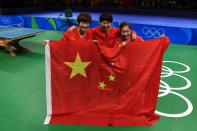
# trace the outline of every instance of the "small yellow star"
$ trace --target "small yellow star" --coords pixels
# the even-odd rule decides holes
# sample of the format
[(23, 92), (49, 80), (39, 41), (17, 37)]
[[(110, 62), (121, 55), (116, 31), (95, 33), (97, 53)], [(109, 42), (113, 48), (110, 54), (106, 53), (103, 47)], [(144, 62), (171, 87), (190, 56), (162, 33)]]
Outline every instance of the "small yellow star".
[(72, 67), (72, 73), (71, 71), (70, 79), (77, 75), (77, 74), (81, 74), (82, 76), (87, 77), (86, 75), (85, 68), (92, 62), (82, 62), (79, 54), (77, 52), (77, 55), (75, 61), (76, 62), (63, 62), (70, 67), (71, 69)]
[(104, 89), (106, 85), (104, 82), (103, 80), (103, 82), (99, 82), (99, 87), (102, 89)]
[(115, 81), (116, 77), (111, 74), (109, 77), (108, 75), (109, 81)]

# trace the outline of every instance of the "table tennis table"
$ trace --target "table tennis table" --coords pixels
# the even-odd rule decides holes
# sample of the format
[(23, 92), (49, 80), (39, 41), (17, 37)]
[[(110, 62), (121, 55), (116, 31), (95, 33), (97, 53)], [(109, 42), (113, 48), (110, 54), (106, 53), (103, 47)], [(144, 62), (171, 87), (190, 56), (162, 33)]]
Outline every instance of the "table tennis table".
[(30, 51), (29, 49), (25, 48), (20, 45), (19, 46), (19, 41), (26, 38), (35, 36), (36, 34), (45, 31), (40, 29), (35, 29), (19, 27), (4, 26), (0, 26), (0, 46), (2, 46), (6, 48), (6, 50), (11, 54), (9, 55), (16, 56), (15, 50), (16, 51)]

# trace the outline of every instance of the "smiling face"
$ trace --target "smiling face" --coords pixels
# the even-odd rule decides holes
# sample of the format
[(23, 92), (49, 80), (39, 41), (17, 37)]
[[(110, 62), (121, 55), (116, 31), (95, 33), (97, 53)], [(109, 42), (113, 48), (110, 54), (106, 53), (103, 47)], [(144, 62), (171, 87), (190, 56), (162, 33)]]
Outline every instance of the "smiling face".
[(130, 30), (129, 26), (124, 26), (123, 29), (122, 27), (120, 31), (122, 39), (125, 41), (129, 40), (131, 37), (131, 28)]
[(101, 24), (101, 29), (105, 32), (106, 32), (110, 29), (111, 25), (111, 22), (106, 21), (102, 21)]
[(92, 21), (92, 19), (90, 15), (86, 13), (80, 13), (77, 19), (79, 30), (80, 34), (82, 35), (88, 30), (90, 25)]
[(85, 31), (89, 29), (89, 27), (90, 23), (88, 22), (83, 22), (83, 21), (79, 23), (79, 28), (80, 32), (87, 32)]

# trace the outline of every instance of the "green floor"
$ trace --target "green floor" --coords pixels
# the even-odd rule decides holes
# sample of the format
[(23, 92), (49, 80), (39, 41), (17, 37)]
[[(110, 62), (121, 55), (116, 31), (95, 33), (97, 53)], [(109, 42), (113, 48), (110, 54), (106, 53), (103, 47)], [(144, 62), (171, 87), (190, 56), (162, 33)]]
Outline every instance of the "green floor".
[[(178, 114), (187, 110), (187, 105), (185, 101), (180, 96), (184, 96), (192, 103), (193, 107), (193, 111), (188, 115), (177, 118), (168, 117), (162, 116), (156, 125), (149, 127), (96, 127), (90, 126), (68, 125), (43, 125), (46, 113), (45, 90), (45, 76), (44, 53), (44, 48), (41, 44), (42, 39), (59, 39), (62, 34), (58, 32), (47, 31), (33, 38), (29, 38), (25, 40), (21, 41), (22, 45), (31, 49), (33, 51), (30, 53), (20, 53), (15, 57), (10, 56), (7, 52), (0, 48), (0, 119), (0, 131), (12, 131), (16, 130), (21, 131), (57, 131), (82, 130), (86, 131), (99, 130), (106, 131), (110, 130), (117, 131), (115, 130), (128, 131), (197, 131), (197, 124), (195, 124), (197, 120), (197, 80), (195, 79), (197, 72), (197, 62), (196, 58), (197, 54), (197, 46), (174, 45), (170, 45), (165, 55), (165, 61), (174, 61), (186, 64), (192, 69), (185, 73), (174, 73), (180, 76), (174, 75), (168, 77), (162, 78), (162, 81), (167, 82), (170, 87), (175, 88), (179, 88), (187, 84), (184, 78), (185, 78), (191, 82), (191, 87), (187, 89), (183, 90), (179, 90), (173, 89), (170, 91), (176, 92), (176, 94), (171, 93), (166, 95), (162, 92), (160, 92), (160, 95), (165, 95), (165, 96), (159, 98), (157, 109), (158, 111), (163, 112), (170, 114)], [(163, 64), (175, 71), (180, 71), (185, 70), (185, 66), (175, 63), (168, 62)], [(181, 95), (179, 95), (178, 97), (177, 93)]]

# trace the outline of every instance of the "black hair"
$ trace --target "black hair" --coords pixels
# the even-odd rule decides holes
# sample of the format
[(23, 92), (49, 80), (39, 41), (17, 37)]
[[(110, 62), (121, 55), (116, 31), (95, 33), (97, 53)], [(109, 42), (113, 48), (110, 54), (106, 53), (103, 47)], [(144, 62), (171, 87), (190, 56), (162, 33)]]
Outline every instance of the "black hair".
[(100, 22), (107, 21), (111, 23), (113, 22), (113, 18), (111, 13), (109, 13), (105, 12), (107, 13), (102, 13), (99, 18), (99, 20)]
[(134, 30), (133, 29), (130, 24), (129, 22), (123, 22), (119, 25), (121, 26), (119, 28), (121, 32), (122, 28), (125, 28), (123, 27), (128, 26), (130, 30)]
[(90, 24), (91, 24), (92, 20), (92, 17), (87, 13), (80, 13), (77, 19), (77, 20), (78, 23), (82, 22), (86, 22)]

